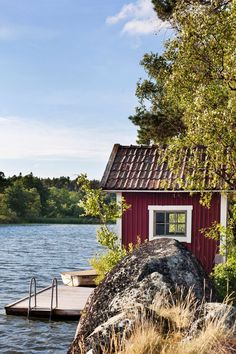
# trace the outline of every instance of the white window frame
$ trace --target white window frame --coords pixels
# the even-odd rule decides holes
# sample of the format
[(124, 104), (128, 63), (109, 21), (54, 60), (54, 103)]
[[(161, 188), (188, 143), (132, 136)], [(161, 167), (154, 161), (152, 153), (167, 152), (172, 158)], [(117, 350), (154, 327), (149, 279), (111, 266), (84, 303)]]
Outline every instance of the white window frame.
[[(190, 243), (191, 243), (192, 231), (192, 214), (193, 206), (191, 205), (150, 205), (148, 206), (149, 214), (149, 240), (160, 239), (165, 237), (168, 238), (177, 240), (181, 242)], [(186, 235), (184, 236), (180, 236), (172, 235), (162, 236), (154, 235), (154, 224), (155, 220), (154, 218), (155, 212), (159, 212), (157, 211), (170, 211), (177, 212), (181, 211), (186, 212)]]

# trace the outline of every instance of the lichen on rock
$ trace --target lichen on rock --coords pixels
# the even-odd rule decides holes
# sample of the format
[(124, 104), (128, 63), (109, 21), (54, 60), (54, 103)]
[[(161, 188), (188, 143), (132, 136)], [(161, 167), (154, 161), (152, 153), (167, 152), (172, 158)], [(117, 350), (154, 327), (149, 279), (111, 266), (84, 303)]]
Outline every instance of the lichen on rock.
[[(186, 293), (191, 289), (195, 299), (201, 301), (204, 295), (206, 301), (214, 301), (215, 297), (211, 282), (207, 275), (192, 253), (181, 243), (175, 240), (164, 238), (144, 243), (131, 254), (128, 254), (105, 278), (94, 291), (93, 295), (89, 299), (86, 308), (85, 314), (80, 321), (76, 337), (69, 350), (68, 353), (85, 353), (94, 348), (94, 353), (99, 353), (97, 344), (98, 338), (102, 338), (103, 343), (109, 340), (109, 336), (113, 327), (109, 323), (119, 327), (119, 321), (122, 317), (122, 323), (132, 323), (133, 319), (127, 315), (127, 307), (136, 309), (139, 305), (147, 308), (151, 306), (154, 300), (160, 294), (174, 297), (175, 293), (176, 287), (180, 288)], [(101, 328), (106, 328), (106, 334), (104, 337), (104, 332)]]

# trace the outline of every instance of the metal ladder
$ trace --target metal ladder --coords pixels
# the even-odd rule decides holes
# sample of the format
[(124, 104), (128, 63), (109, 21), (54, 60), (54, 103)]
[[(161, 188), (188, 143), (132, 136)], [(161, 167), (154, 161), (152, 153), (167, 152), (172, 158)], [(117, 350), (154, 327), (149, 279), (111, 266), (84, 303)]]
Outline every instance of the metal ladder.
[[(51, 300), (50, 311), (50, 315), (49, 319), (51, 320), (52, 318), (53, 310), (58, 307), (58, 283), (57, 278), (54, 278), (52, 281), (52, 285)], [(55, 287), (56, 295), (56, 305), (53, 309), (54, 292), (54, 289)]]
[(37, 302), (36, 295), (37, 295), (36, 290), (36, 278), (34, 277), (32, 277), (30, 281), (29, 294), (29, 300), (27, 316), (28, 320), (30, 318), (30, 314), (32, 309), (31, 305), (32, 291), (32, 286), (34, 283), (34, 308), (38, 307), (37, 306)]
[[(34, 277), (32, 277), (30, 281), (29, 292), (29, 301), (28, 306), (27, 317), (29, 320), (31, 313), (32, 309), (37, 308), (37, 295), (36, 288), (37, 290), (36, 278)], [(55, 278), (52, 280), (52, 284), (51, 286), (52, 290), (51, 292), (50, 311), (49, 320), (52, 320), (53, 310), (58, 307), (58, 283), (57, 278)], [(34, 306), (31, 306), (31, 300), (34, 296)], [(55, 305), (53, 308), (54, 300), (54, 288), (55, 290)], [(32, 288), (34, 285), (34, 292), (32, 295)]]

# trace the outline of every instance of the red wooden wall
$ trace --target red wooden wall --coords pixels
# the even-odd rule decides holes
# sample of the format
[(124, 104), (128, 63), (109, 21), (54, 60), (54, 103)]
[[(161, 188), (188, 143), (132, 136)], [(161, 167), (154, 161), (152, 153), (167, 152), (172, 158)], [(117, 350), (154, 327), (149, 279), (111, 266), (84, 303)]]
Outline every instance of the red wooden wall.
[(209, 209), (200, 205), (199, 202), (199, 195), (197, 194), (190, 196), (189, 193), (167, 192), (162, 193), (160, 192), (126, 192), (121, 194), (132, 207), (123, 215), (122, 224), (122, 243), (126, 246), (131, 242), (135, 244), (138, 236), (140, 236), (142, 241), (148, 239), (149, 231), (149, 218), (148, 205), (193, 205), (192, 216), (192, 240), (191, 244), (186, 244), (188, 248), (192, 251), (203, 266), (207, 272), (211, 272), (217, 248), (217, 242), (206, 238), (199, 230), (206, 227), (210, 227), (214, 221), (220, 222), (220, 193), (214, 193), (213, 195), (211, 205)]

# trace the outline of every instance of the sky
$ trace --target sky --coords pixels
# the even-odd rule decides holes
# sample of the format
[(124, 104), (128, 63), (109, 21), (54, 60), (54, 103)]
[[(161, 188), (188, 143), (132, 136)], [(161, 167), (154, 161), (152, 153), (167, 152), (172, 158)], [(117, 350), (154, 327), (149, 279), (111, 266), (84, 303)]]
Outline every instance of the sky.
[(135, 112), (136, 101), (135, 90), (137, 81), (145, 76), (144, 70), (139, 64), (144, 54), (151, 51), (160, 53), (163, 49), (163, 41), (168, 38), (169, 27), (156, 17), (150, 0), (21, 0), (0, 0), (0, 170), (7, 176), (20, 173), (27, 174), (31, 172), (38, 177), (48, 177), (69, 176), (74, 179), (79, 173), (87, 173), (90, 178), (100, 179), (114, 144), (136, 144), (136, 128), (127, 118)]

